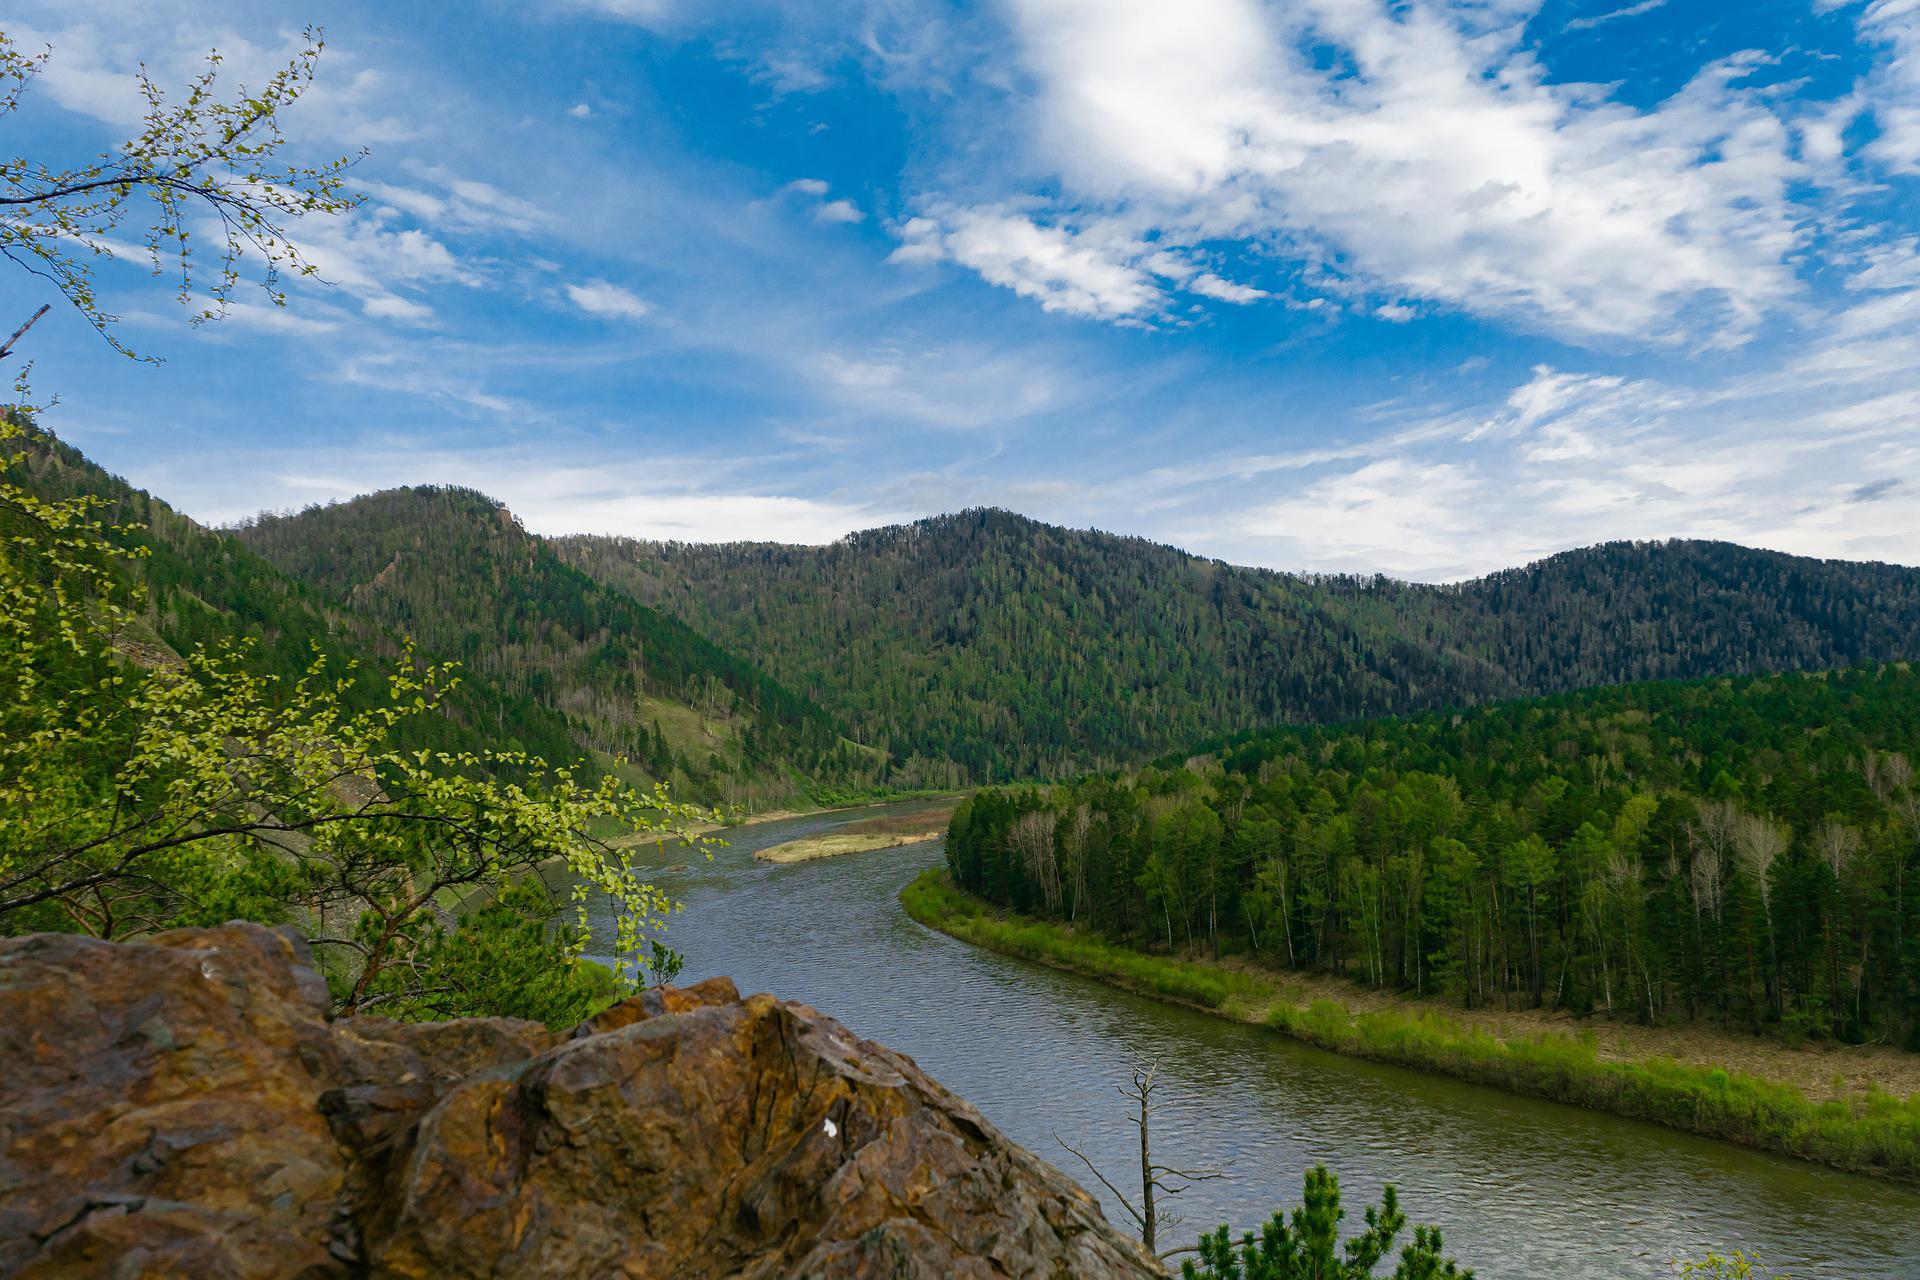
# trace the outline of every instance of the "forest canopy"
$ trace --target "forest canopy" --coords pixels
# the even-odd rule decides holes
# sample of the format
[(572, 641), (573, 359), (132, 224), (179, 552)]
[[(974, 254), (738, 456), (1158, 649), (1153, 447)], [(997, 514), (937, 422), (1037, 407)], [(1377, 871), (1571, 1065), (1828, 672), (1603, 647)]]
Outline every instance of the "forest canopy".
[(1662, 1023), (1693, 1020), (1862, 1041), (1884, 1037), (1920, 1047), (1920, 783), (1911, 764), (1920, 748), (1920, 672), (1904, 662), (1819, 673), (1615, 687), (1447, 713), (1242, 735), (1180, 762), (1066, 785), (981, 792), (954, 814), (946, 851), (957, 882), (1005, 907), (1074, 923), (1136, 945), (1182, 952), (1247, 953), (1271, 964), (1325, 970), (1394, 991), (1448, 994), (1470, 1007), (1551, 1007)]

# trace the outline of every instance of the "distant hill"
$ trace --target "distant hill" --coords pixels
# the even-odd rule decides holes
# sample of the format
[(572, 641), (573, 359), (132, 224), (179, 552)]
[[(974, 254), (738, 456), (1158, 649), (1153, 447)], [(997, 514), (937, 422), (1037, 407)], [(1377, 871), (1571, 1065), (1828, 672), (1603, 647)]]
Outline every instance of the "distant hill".
[(793, 794), (801, 782), (841, 787), (873, 780), (881, 770), (874, 754), (846, 740), (830, 714), (683, 623), (564, 563), (545, 542), (529, 534), (501, 504), (477, 492), (460, 488), (414, 487), (387, 491), (286, 516), (261, 516), (233, 530), (239, 542), (340, 609), (445, 654), (505, 693), (563, 713), (583, 747), (640, 762), (651, 776), (679, 780), (703, 800), (759, 803)]
[(677, 616), (837, 713), (861, 740), (889, 750), (903, 773), (952, 782), (1060, 775), (1130, 763), (1205, 737), (1279, 723), (1331, 722), (1635, 680), (1765, 672), (1920, 656), (1920, 569), (1809, 559), (1712, 542), (1614, 543), (1565, 554), (1459, 585), (1433, 587), (1381, 578), (1309, 577), (1236, 567), (1135, 538), (1051, 526), (999, 510), (981, 509), (860, 533), (828, 546), (664, 543), (582, 536), (553, 543), (569, 564)]
[(18, 478), (49, 499), (88, 493), (103, 500), (110, 524), (139, 526), (123, 538), (147, 551), (133, 569), (146, 592), (145, 643), (163, 652), (244, 639), (255, 645), (252, 667), (290, 679), (306, 669), (318, 648), (338, 673), (357, 661), (366, 702), (408, 637), (426, 659), (458, 659), (465, 673), (442, 715), (407, 721), (408, 744), (446, 749), (520, 748), (561, 764), (588, 755), (601, 770), (626, 755), (629, 777), (674, 781), (684, 798), (762, 806), (869, 785), (885, 768), (882, 758), (845, 740), (832, 716), (688, 628), (570, 569), (490, 499), (462, 490), (405, 490), (287, 517), (264, 518), (237, 532), (208, 529), (93, 464), (68, 445), (44, 436), (23, 456)]
[(1813, 559), (1715, 541), (1614, 542), (1555, 555), (1530, 565), (1444, 588), (1329, 579), (1323, 584), (1366, 617), (1381, 603), (1402, 628), (1445, 637), (1507, 673), (1519, 693), (1540, 693), (1631, 681), (1828, 668), (1859, 661), (1920, 657), (1920, 570), (1882, 563)]

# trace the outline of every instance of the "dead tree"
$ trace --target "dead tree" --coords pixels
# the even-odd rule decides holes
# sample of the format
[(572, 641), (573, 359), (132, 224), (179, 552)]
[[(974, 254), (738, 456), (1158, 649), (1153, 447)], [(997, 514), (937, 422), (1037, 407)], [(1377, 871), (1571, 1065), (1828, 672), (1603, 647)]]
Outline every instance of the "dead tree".
[(1157, 1253), (1159, 1228), (1177, 1225), (1183, 1217), (1156, 1206), (1156, 1195), (1177, 1196), (1196, 1183), (1224, 1177), (1225, 1167), (1182, 1169), (1155, 1163), (1151, 1152), (1150, 1131), (1154, 1092), (1160, 1084), (1158, 1059), (1144, 1067), (1135, 1066), (1130, 1085), (1116, 1086), (1117, 1092), (1134, 1104), (1137, 1114), (1128, 1118), (1138, 1129), (1141, 1190), (1137, 1205), (1118, 1189), (1081, 1150), (1054, 1134), (1061, 1145), (1083, 1163), (1119, 1202), (1136, 1224), (1145, 1247), (1160, 1258), (1191, 1251), (1183, 1248)]

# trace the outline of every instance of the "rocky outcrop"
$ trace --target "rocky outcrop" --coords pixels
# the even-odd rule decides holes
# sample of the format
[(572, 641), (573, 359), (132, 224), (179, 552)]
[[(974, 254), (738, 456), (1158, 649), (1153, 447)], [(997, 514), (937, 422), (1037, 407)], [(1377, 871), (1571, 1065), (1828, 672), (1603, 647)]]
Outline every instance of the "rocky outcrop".
[(118, 945), (58, 934), (0, 941), (0, 1276), (348, 1277), (1145, 1277), (1165, 1274), (1066, 1177), (1007, 1140), (904, 1056), (859, 1038), (808, 1007), (762, 995), (742, 999), (725, 979), (637, 996), (565, 1035), (509, 1019), (404, 1025), (367, 1017), (328, 1022), (325, 990), (297, 939), (256, 926), (236, 924)]

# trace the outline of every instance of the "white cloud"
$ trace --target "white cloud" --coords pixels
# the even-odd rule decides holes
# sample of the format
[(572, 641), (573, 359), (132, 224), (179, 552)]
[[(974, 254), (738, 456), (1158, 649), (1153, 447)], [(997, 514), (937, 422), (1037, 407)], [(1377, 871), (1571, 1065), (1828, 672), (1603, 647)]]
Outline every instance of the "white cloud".
[(1471, 466), (1389, 458), (1315, 480), (1298, 494), (1256, 507), (1232, 520), (1233, 531), (1247, 537), (1309, 550), (1315, 566), (1356, 569), (1390, 565), (1399, 573), (1423, 577), (1458, 577), (1495, 550), (1499, 534), (1485, 528), (1480, 513), (1487, 500), (1487, 485)]
[(582, 102), (576, 104), (568, 109), (567, 114), (571, 117), (577, 119), (587, 119), (592, 117), (594, 113), (592, 108), (588, 103)]
[(1652, 378), (1538, 367), (1493, 407), (1477, 415), (1418, 422), (1374, 441), (1268, 457), (1226, 458), (1142, 477), (1160, 496), (1135, 507), (1165, 513), (1162, 534), (1209, 553), (1283, 568), (1387, 573), (1438, 580), (1474, 575), (1573, 547), (1622, 538), (1717, 538), (1799, 554), (1920, 564), (1920, 473), (1920, 324), (1920, 288), (1898, 296), (1907, 308), (1887, 308), (1883, 297), (1775, 369), (1689, 387)]
[[(273, 315), (233, 311), (240, 324), (291, 332), (307, 318), (309, 335), (341, 327), (341, 312), (322, 303), (328, 284), (351, 297), (366, 317), (417, 326), (436, 323), (434, 286), (479, 287), (485, 283), (479, 259), (450, 247), (449, 236), (517, 235), (552, 226), (552, 216), (533, 202), (451, 170), (444, 163), (392, 158), (398, 146), (434, 129), (423, 100), (439, 101), (415, 66), (404, 85), (352, 47), (329, 41), (313, 81), (281, 118), (287, 129), (285, 158), (297, 163), (375, 145), (376, 158), (349, 171), (348, 187), (371, 197), (366, 205), (347, 215), (290, 219), (291, 238), (318, 273), (315, 281), (289, 275), (290, 307)], [(276, 23), (244, 33), (215, 20), (182, 22), (185, 4), (101, 2), (87, 21), (68, 21), (65, 11), (36, 28), (9, 22), (9, 34), (27, 45), (50, 44), (54, 54), (31, 92), (69, 111), (92, 118), (122, 137), (144, 112), (135, 75), (143, 63), (173, 101), (204, 67), (208, 47), (218, 47), (222, 60), (214, 92), (228, 98), (246, 85), (255, 87), (289, 62), (302, 47), (297, 31)], [(224, 240), (218, 223), (202, 217), (192, 229), (205, 254)], [(404, 100), (405, 119), (388, 110)], [(257, 254), (246, 254), (257, 271)]]
[(1886, 59), (1869, 79), (1865, 89), (1865, 103), (1873, 114), (1881, 134), (1866, 147), (1866, 153), (1898, 173), (1920, 174), (1920, 0), (1872, 0), (1863, 10), (1857, 24), (1863, 40), (1885, 47)]
[[(283, 306), (230, 299), (224, 306), (224, 315), (219, 324), (199, 331), (206, 340), (219, 340), (230, 330), (309, 338), (338, 333), (351, 322), (351, 317), (333, 306), (311, 303)], [(177, 331), (182, 323), (180, 314), (141, 310), (124, 313), (123, 318), (132, 323)], [(216, 299), (197, 295), (190, 304), (193, 310), (220, 309)]]
[(545, 0), (549, 8), (565, 13), (588, 14), (649, 27), (658, 27), (679, 16), (677, 0)]
[(821, 64), (820, 51), (812, 49), (791, 49), (783, 51), (765, 53), (759, 57), (753, 71), (753, 77), (757, 82), (771, 86), (777, 96), (799, 93), (812, 93), (828, 88), (833, 82), (828, 70)]
[(1269, 292), (1250, 286), (1229, 281), (1210, 273), (1203, 273), (1189, 280), (1186, 286), (1192, 292), (1219, 300), (1243, 305), (1272, 296)]
[(1877, 245), (1862, 254), (1858, 269), (1845, 281), (1849, 289), (1879, 291), (1920, 287), (1920, 237), (1909, 236)]
[(434, 483), (470, 487), (502, 501), (532, 533), (552, 536), (586, 533), (707, 542), (752, 540), (822, 545), (852, 531), (913, 518), (900, 510), (832, 497), (800, 497), (756, 486), (750, 478), (731, 474), (731, 463), (701, 457), (649, 454), (644, 463), (609, 460), (598, 443), (579, 439), (566, 446), (549, 439), (537, 450), (513, 447), (421, 449), (408, 440), (382, 438), (348, 451), (264, 450), (245, 460), (253, 483), (244, 488), (183, 469), (163, 478), (167, 496), (196, 518), (211, 524), (233, 523), (262, 509), (285, 510), (407, 484)]
[(1087, 390), (1078, 374), (1018, 350), (1002, 350), (970, 344), (948, 346), (879, 348), (852, 353), (831, 351), (820, 356), (812, 373), (815, 381), (836, 401), (867, 418), (945, 428), (1005, 427), (1064, 407)]
[(818, 221), (825, 223), (855, 223), (861, 221), (864, 216), (861, 210), (849, 200), (843, 199), (822, 202), (815, 211), (814, 218)]
[(296, 311), (287, 306), (230, 301), (226, 305), (223, 323), (265, 332), (310, 337), (338, 332), (344, 325), (333, 307), (309, 307)]
[(439, 229), (467, 232), (531, 232), (553, 224), (553, 215), (532, 202), (503, 191), (491, 184), (459, 175), (440, 165), (407, 165), (409, 173), (435, 190), (368, 179), (355, 185), (385, 205)]
[(848, 199), (828, 199), (831, 188), (828, 182), (815, 178), (803, 178), (788, 183), (782, 190), (782, 194), (799, 197), (802, 202), (811, 202), (813, 219), (817, 222), (829, 224), (848, 224), (862, 221), (865, 215), (854, 202)]
[(470, 414), (475, 411), (487, 415), (519, 415), (522, 407), (509, 399), (484, 389), (478, 382), (435, 360), (431, 354), (396, 350), (383, 350), (351, 356), (342, 362), (337, 371), (338, 380), (351, 385), (401, 393), (435, 401)]
[[(186, 21), (161, 6), (129, 6), (98, 24), (84, 20), (61, 26), (36, 26), (10, 20), (6, 30), (17, 45), (31, 53), (50, 48), (52, 55), (32, 92), (46, 95), (60, 107), (122, 130), (141, 123), (147, 109), (135, 77), (143, 65), (163, 92), (178, 103), (186, 85), (205, 70), (208, 49), (217, 48), (222, 58), (215, 93), (231, 99), (243, 85), (256, 87), (295, 58), (301, 47), (296, 31), (284, 30), (277, 43), (263, 44), (209, 21)], [(288, 137), (295, 145), (314, 143), (333, 150), (401, 141), (416, 136), (416, 126), (388, 109), (395, 86), (379, 71), (363, 64), (350, 52), (330, 45), (322, 59), (322, 73), (283, 118)]]
[(122, 129), (139, 124), (147, 110), (134, 75), (139, 61), (126, 62), (125, 55), (87, 23), (56, 30), (40, 30), (9, 22), (8, 33), (20, 49), (34, 55), (44, 51), (52, 55), (34, 83), (34, 92), (47, 94), (59, 107)]
[[(432, 322), (435, 313), (430, 305), (400, 292), (449, 283), (473, 288), (483, 283), (479, 274), (456, 257), (444, 243), (423, 230), (394, 227), (392, 216), (381, 209), (310, 222), (300, 228), (299, 241), (304, 257), (317, 268), (317, 280), (358, 298), (366, 316), (417, 325)], [(306, 288), (289, 304), (297, 307), (315, 291)], [(202, 237), (211, 240), (214, 229), (208, 228)]]
[(652, 539), (703, 542), (768, 541), (795, 544), (825, 544), (856, 530), (896, 521), (902, 517), (877, 514), (852, 504), (775, 495), (744, 493), (663, 494), (642, 492), (602, 497), (531, 498), (510, 504), (530, 530), (539, 534), (608, 533)]
[(603, 280), (596, 279), (580, 283), (570, 283), (565, 286), (565, 292), (575, 305), (592, 315), (616, 319), (638, 319), (648, 314), (652, 308), (643, 299), (625, 288)]
[(416, 301), (393, 294), (377, 294), (367, 298), (363, 304), (363, 310), (368, 316), (418, 325), (430, 323), (435, 317), (432, 308)]
[(473, 287), (481, 282), (478, 273), (457, 258), (445, 243), (421, 229), (397, 227), (377, 210), (310, 222), (300, 228), (299, 242), (304, 256), (317, 267), (319, 279), (362, 296), (390, 293), (394, 285), (459, 284)]
[(1639, 0), (1639, 2), (1590, 16), (1573, 19), (1567, 22), (1565, 29), (1571, 31), (1592, 29), (1622, 19), (1638, 16), (1664, 7), (1671, 0)]
[(936, 211), (935, 216), (912, 219), (901, 228), (901, 245), (891, 257), (899, 263), (928, 262), (948, 258), (979, 273), (986, 280), (1038, 301), (1044, 310), (1111, 319), (1137, 316), (1158, 308), (1163, 296), (1139, 261), (1144, 255), (1141, 245), (1036, 222), (1017, 210), (973, 208)]
[[(1714, 63), (1668, 100), (1644, 111), (1613, 100), (1604, 87), (1550, 82), (1523, 37), (1528, 8), (1427, 0), (1392, 6), (1370, 0), (1293, 0), (1264, 7), (1253, 0), (1014, 0), (1020, 58), (1033, 88), (979, 119), (1024, 122), (1027, 138), (990, 140), (1028, 158), (1028, 189), (1058, 188), (1046, 201), (1008, 198), (1009, 174), (989, 175), (1002, 189), (987, 199), (932, 192), (906, 230), (910, 258), (948, 257), (1058, 309), (1114, 318), (1153, 310), (1145, 260), (1226, 239), (1304, 265), (1305, 281), (1338, 293), (1370, 293), (1365, 309), (1426, 299), (1584, 340), (1686, 340), (1735, 345), (1798, 290), (1786, 259), (1804, 241), (1792, 185), (1806, 176), (1771, 97), (1745, 84), (1753, 59)], [(1336, 65), (1316, 67), (1305, 49), (1337, 49)]]
[[(295, 237), (303, 259), (315, 268), (314, 276), (286, 275), (288, 307), (272, 309), (288, 316), (340, 313), (319, 300), (335, 288), (358, 301), (365, 316), (417, 325), (431, 324), (437, 315), (430, 305), (400, 291), (418, 292), (435, 285), (482, 286), (482, 275), (455, 256), (445, 243), (423, 230), (396, 226), (397, 214), (390, 208), (372, 207), (324, 219), (309, 219), (298, 228)], [(221, 243), (222, 229), (215, 220), (203, 218), (192, 229), (204, 253)], [(117, 241), (100, 241), (98, 246), (112, 256), (136, 261), (150, 256), (144, 247)], [(240, 293), (248, 287), (248, 266), (258, 255), (243, 245)], [(210, 264), (203, 257), (198, 264), (204, 283)]]

